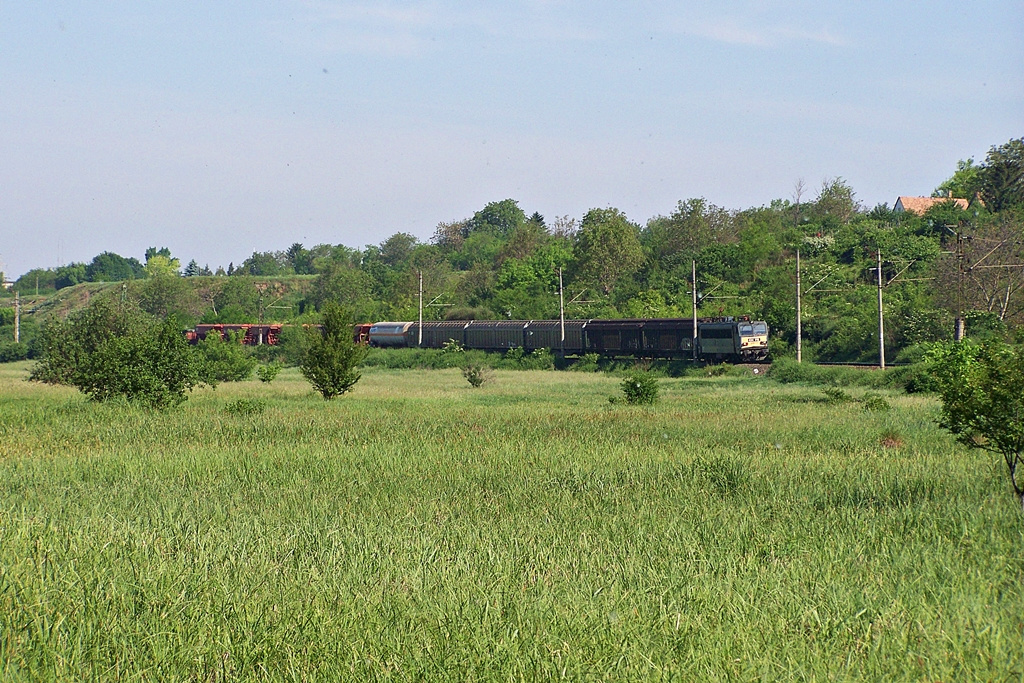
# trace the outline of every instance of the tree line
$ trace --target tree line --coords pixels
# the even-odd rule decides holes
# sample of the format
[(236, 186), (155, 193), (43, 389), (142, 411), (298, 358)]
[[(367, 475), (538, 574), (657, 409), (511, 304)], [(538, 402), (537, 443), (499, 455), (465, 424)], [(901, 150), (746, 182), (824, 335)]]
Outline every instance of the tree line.
[(491, 202), (467, 218), (439, 223), (428, 241), (399, 231), (379, 244), (360, 248), (325, 244), (309, 247), (296, 243), (281, 251), (255, 252), (241, 264), (211, 269), (191, 261), (184, 267), (166, 248), (147, 250), (144, 262), (105, 251), (89, 263), (29, 271), (14, 286), (24, 293), (47, 292), (82, 282), (126, 281), (121, 293), (138, 301), (142, 310), (186, 328), (198, 322), (312, 322), (327, 302), (338, 302), (363, 321), (416, 318), (422, 277), (426, 318), (493, 318), (538, 319), (558, 317), (560, 275), (568, 318), (691, 316), (695, 272), (699, 316), (753, 315), (772, 325), (776, 355), (785, 355), (795, 343), (795, 252), (801, 253), (803, 357), (847, 362), (877, 357), (877, 260), (881, 253), (886, 315), (885, 342), (889, 359), (913, 356), (923, 344), (952, 337), (955, 317), (964, 317), (970, 336), (1009, 336), (1024, 322), (1024, 267), (1024, 244), (1024, 137), (991, 148), (984, 161), (964, 160), (932, 195), (967, 200), (939, 202), (923, 213), (899, 212), (886, 204), (862, 207), (853, 188), (842, 178), (830, 178), (811, 190), (798, 181), (790, 198), (743, 210), (726, 209), (699, 197), (679, 201), (671, 212), (639, 223), (614, 207), (592, 209), (578, 219), (566, 216), (549, 219), (508, 199)]

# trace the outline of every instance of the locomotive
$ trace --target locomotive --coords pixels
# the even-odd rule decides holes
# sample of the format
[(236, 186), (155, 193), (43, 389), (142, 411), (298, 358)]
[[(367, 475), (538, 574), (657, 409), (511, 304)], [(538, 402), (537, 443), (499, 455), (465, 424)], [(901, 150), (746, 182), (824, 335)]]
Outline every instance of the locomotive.
[(564, 355), (592, 353), (613, 357), (622, 356), (657, 358), (697, 358), (709, 361), (759, 362), (768, 357), (768, 325), (763, 321), (753, 321), (745, 316), (739, 317), (697, 319), (697, 335), (691, 318), (634, 319), (546, 320), (457, 321), (417, 322), (376, 322), (368, 330), (368, 341), (373, 346), (439, 348), (453, 342), (466, 349), (501, 351), (519, 347), (528, 352), (545, 348)]

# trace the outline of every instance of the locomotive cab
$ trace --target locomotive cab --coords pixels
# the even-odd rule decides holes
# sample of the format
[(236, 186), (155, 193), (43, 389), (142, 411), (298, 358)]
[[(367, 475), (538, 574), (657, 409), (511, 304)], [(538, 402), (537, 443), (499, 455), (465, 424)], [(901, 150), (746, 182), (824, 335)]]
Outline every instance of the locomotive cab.
[(740, 322), (738, 326), (739, 355), (745, 361), (757, 361), (766, 360), (768, 353), (768, 327), (766, 322), (762, 321)]

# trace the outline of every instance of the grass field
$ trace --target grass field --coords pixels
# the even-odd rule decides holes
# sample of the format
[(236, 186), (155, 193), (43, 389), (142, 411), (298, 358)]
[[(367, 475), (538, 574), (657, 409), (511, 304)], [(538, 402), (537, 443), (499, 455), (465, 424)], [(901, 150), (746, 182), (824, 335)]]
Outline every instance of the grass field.
[(741, 377), (661, 379), (662, 399), (653, 409), (611, 405), (619, 380), (602, 374), (498, 371), (492, 383), (473, 390), (456, 371), (367, 371), (354, 393), (327, 404), (292, 369), (267, 388), (256, 381), (197, 391), (182, 408), (167, 413), (89, 403), (73, 390), (24, 383), (28, 364), (0, 365), (0, 680), (639, 680), (1024, 680), (1024, 522), (996, 458), (964, 451), (934, 424), (938, 408), (932, 399), (884, 392), (893, 410), (870, 412), (857, 402), (827, 404), (820, 389)]

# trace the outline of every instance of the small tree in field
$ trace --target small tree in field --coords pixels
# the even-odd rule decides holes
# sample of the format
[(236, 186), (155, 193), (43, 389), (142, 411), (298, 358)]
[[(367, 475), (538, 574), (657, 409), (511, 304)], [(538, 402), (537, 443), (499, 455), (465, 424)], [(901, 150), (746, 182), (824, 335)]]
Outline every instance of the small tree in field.
[(199, 360), (204, 381), (212, 386), (220, 382), (245, 381), (251, 376), (257, 362), (249, 350), (242, 344), (241, 333), (229, 332), (226, 339), (216, 332), (210, 332), (195, 348)]
[(658, 401), (659, 387), (657, 379), (647, 372), (639, 371), (633, 371), (626, 376), (620, 384), (625, 402), (634, 405), (652, 405)]
[(934, 373), (938, 381), (942, 408), (941, 425), (955, 435), (958, 441), (972, 448), (979, 448), (1000, 454), (1006, 463), (1011, 484), (1020, 503), (1024, 508), (1024, 481), (1016, 475), (1022, 472), (1019, 467), (1024, 459), (1024, 349), (1001, 343), (987, 343), (978, 347), (962, 341), (935, 350), (930, 357)]
[(61, 321), (51, 323), (42, 333), (42, 357), (32, 372), (31, 379), (51, 383), (73, 385), (97, 402), (119, 397), (158, 408), (165, 408), (184, 402), (187, 392), (200, 383), (199, 368), (192, 350), (172, 321), (161, 322), (144, 314), (132, 305), (124, 305), (108, 299), (99, 301)]
[(354, 342), (353, 321), (350, 315), (334, 302), (328, 302), (323, 309), (321, 329), (311, 328), (308, 332), (308, 347), (300, 367), (302, 373), (315, 389), (322, 394), (325, 400), (330, 400), (351, 390), (362, 376), (355, 370), (367, 353), (366, 346)]

